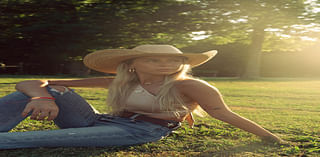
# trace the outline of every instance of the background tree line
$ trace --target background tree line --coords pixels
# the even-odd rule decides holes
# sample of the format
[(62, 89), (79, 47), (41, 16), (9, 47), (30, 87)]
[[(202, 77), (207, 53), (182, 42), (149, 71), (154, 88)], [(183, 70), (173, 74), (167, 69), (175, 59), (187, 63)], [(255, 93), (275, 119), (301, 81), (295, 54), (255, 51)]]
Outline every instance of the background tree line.
[[(314, 10), (320, 1), (286, 0), (230, 0), (226, 1), (220, 0), (163, 0), (159, 1), (145, 0), (126, 1), (112, 0), (1, 0), (0, 5), (0, 43), (1, 47), (0, 56), (0, 63), (7, 65), (23, 65), (24, 69), (19, 73), (32, 74), (46, 74), (69, 73), (74, 71), (75, 66), (78, 71), (81, 66), (82, 57), (94, 50), (108, 48), (131, 48), (140, 44), (172, 44), (187, 52), (200, 52), (212, 49), (218, 49), (219, 55), (210, 63), (195, 69), (195, 73), (222, 76), (239, 76), (247, 78), (259, 77), (260, 75), (273, 76), (272, 63), (265, 63), (271, 61), (264, 61), (262, 55), (280, 53), (291, 56), (287, 53), (308, 53), (318, 57), (318, 49), (305, 49), (308, 45), (320, 43), (316, 39), (319, 35), (319, 11)], [(312, 75), (320, 76), (320, 70), (311, 70)], [(316, 62), (312, 57), (305, 62)], [(320, 65), (316, 64), (311, 66), (320, 69)], [(278, 60), (282, 56), (275, 56)]]

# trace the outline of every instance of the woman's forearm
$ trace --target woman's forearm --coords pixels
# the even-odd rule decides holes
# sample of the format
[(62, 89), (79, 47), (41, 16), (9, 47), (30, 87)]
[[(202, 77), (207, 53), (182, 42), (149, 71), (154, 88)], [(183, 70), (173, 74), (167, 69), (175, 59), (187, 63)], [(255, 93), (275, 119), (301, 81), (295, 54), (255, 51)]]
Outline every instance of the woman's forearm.
[(29, 81), (24, 81), (17, 83), (15, 89), (31, 97), (51, 97), (51, 96), (47, 91), (46, 87), (48, 84), (49, 83), (45, 80), (27, 80)]
[(113, 78), (108, 78), (103, 77), (99, 78), (90, 78), (74, 80), (48, 80), (48, 84), (50, 85), (54, 85), (70, 87), (96, 87), (107, 88), (111, 82), (112, 82)]
[(231, 111), (222, 111), (219, 113), (212, 114), (213, 117), (219, 120), (223, 121), (241, 129), (254, 134), (261, 137), (266, 137), (275, 136), (270, 132), (263, 128), (259, 125), (254, 122), (243, 117)]
[(86, 78), (88, 79), (70, 80), (29, 80), (20, 82), (16, 84), (16, 90), (17, 90), (24, 93), (29, 96), (33, 97), (44, 96), (50, 96), (45, 87), (48, 85), (57, 86), (76, 87), (96, 87), (107, 88), (112, 81), (114, 79), (110, 78)]

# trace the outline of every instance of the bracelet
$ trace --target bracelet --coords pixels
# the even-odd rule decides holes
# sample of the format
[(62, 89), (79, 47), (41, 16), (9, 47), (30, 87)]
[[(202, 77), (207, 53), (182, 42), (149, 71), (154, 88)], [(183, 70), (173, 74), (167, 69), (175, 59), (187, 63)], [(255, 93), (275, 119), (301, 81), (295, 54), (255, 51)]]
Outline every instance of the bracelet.
[(42, 99), (49, 100), (53, 100), (54, 102), (55, 98), (53, 97), (32, 97), (31, 100), (38, 100)]

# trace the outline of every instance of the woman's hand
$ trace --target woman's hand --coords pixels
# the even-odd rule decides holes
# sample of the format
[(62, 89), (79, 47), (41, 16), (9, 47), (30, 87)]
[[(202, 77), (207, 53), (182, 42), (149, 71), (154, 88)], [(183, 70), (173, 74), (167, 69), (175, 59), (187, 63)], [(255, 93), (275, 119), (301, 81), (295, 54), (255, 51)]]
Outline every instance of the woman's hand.
[[(31, 100), (26, 106), (24, 110), (21, 115), (25, 118), (31, 111), (31, 119), (40, 120), (44, 120), (47, 116), (47, 120), (52, 120), (56, 118), (58, 114), (59, 110), (58, 106), (56, 104), (53, 100), (49, 99), (31, 99)], [(52, 97), (48, 92), (46, 88), (47, 84), (48, 86), (48, 81), (44, 80), (29, 80), (20, 82), (16, 85), (16, 89), (32, 98), (33, 97)]]
[(31, 112), (31, 117), (29, 118), (36, 120), (44, 120), (47, 116), (47, 120), (52, 120), (56, 118), (58, 114), (59, 110), (59, 109), (55, 102), (51, 100), (46, 100), (40, 99), (42, 100), (31, 100), (26, 106), (23, 112), (22, 111), (22, 116), (25, 117)]
[(286, 142), (282, 140), (282, 139), (277, 136), (273, 134), (270, 134), (270, 136), (262, 136), (261, 138), (264, 142), (273, 143), (283, 144), (286, 143)]

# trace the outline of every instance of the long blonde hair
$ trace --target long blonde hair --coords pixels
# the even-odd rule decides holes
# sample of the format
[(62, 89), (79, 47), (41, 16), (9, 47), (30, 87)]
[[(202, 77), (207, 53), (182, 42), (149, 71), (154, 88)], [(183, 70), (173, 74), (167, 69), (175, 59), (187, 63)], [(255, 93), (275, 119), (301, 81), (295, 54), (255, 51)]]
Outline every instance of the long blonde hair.
[[(112, 113), (115, 115), (120, 114), (124, 110), (126, 103), (126, 99), (139, 83), (138, 77), (137, 77), (136, 73), (129, 72), (130, 65), (133, 61), (131, 60), (119, 64), (117, 68), (117, 74), (115, 78), (109, 87), (108, 98), (106, 103), (112, 107)], [(186, 109), (184, 102), (174, 87), (175, 81), (180, 80), (191, 79), (192, 77), (187, 73), (191, 70), (189, 64), (183, 64), (181, 70), (173, 74), (166, 76), (158, 94), (157, 95), (157, 102), (159, 103), (161, 111), (174, 111), (178, 108), (182, 108)], [(178, 114), (174, 116), (179, 116)]]

